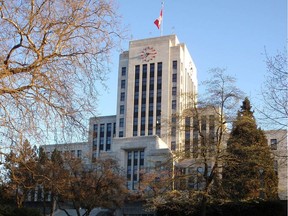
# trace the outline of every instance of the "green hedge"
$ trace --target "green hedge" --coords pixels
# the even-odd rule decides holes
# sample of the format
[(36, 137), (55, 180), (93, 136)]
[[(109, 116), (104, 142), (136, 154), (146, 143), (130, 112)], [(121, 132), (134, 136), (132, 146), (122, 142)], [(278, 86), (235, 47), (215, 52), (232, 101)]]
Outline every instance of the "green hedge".
[(40, 210), (29, 208), (17, 208), (7, 205), (0, 205), (0, 216), (39, 216), (43, 215), (38, 211)]
[[(208, 205), (207, 212), (206, 216), (287, 216), (287, 201), (262, 201), (260, 202), (246, 202), (228, 203), (220, 205)], [(200, 216), (199, 206), (188, 205), (187, 203), (167, 203), (157, 209), (157, 216)]]

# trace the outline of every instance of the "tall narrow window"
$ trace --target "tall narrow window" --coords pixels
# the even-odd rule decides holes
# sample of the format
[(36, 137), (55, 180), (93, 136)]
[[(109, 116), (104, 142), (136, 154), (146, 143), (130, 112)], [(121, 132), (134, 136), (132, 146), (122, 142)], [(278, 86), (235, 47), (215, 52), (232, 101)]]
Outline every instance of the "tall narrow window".
[(126, 80), (121, 80), (121, 89), (125, 89), (125, 84)]
[(177, 61), (175, 61), (177, 60), (173, 61), (172, 65), (173, 63), (173, 69), (177, 69)]
[(120, 105), (120, 114), (124, 114), (124, 105)]
[(124, 76), (126, 76), (126, 67), (122, 67), (121, 71), (121, 75)]
[(121, 92), (120, 99), (120, 101), (124, 101), (125, 99), (125, 92)]
[(177, 87), (172, 87), (172, 95), (175, 96), (177, 95)]
[(140, 71), (140, 65), (136, 65), (135, 68), (135, 78), (134, 83), (135, 81), (134, 94), (134, 103), (133, 124), (133, 136), (137, 136), (138, 126), (138, 111), (139, 95), (139, 87)]
[(132, 151), (128, 151), (127, 154), (127, 185), (128, 189), (132, 190), (139, 189), (140, 185), (140, 183), (141, 177), (140, 179), (141, 170), (144, 169), (144, 150), (136, 150)]
[(177, 80), (177, 74), (172, 74), (172, 82), (175, 82), (176, 84)]
[(119, 127), (124, 127), (124, 118), (120, 118), (119, 121)]
[(273, 150), (277, 150), (277, 139), (271, 139), (270, 141), (271, 149)]

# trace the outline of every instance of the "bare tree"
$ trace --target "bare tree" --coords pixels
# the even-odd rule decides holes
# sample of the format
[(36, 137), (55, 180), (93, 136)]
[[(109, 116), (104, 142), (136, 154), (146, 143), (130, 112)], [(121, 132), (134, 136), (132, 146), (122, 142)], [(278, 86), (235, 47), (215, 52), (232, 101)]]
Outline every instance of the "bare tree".
[(6, 1), (0, 0), (0, 124), (2, 134), (12, 136), (20, 133), (31, 135), (36, 138), (43, 138), (47, 129), (57, 126), (63, 129), (81, 128), (85, 115), (95, 111), (95, 106), (99, 84), (103, 83), (108, 70), (110, 51), (117, 46), (123, 34), (119, 24), (120, 20), (113, 0), (100, 1), (94, 0), (85, 1), (81, 0), (28, 0), (20, 1), (16, 0)]
[(175, 178), (176, 188), (185, 193), (184, 198), (199, 206), (201, 210), (201, 215), (206, 215), (206, 207), (208, 202), (218, 201), (225, 196), (223, 190), (221, 190), (221, 172), (226, 156), (226, 143), (228, 132), (228, 121), (232, 121), (232, 115), (230, 115), (236, 107), (243, 94), (235, 85), (235, 78), (226, 75), (224, 69), (217, 68), (210, 71), (212, 77), (204, 83), (206, 88), (203, 99), (200, 97), (198, 101), (192, 104), (187, 110), (172, 117), (174, 126), (179, 132), (183, 134), (184, 140), (179, 141), (184, 145), (180, 151), (175, 153), (177, 175)]
[(71, 159), (65, 160), (66, 165), (71, 174), (66, 182), (69, 186), (68, 190), (62, 194), (61, 193), (62, 197), (72, 202), (78, 216), (80, 216), (80, 208), (85, 209), (85, 213), (82, 215), (89, 215), (93, 208), (102, 207), (102, 208), (115, 209), (120, 207), (123, 205), (125, 198), (127, 194), (127, 189), (125, 185), (125, 179), (123, 173), (116, 160), (110, 159), (99, 159), (95, 160), (93, 164), (86, 164), (80, 159), (73, 158)]
[(264, 120), (270, 124), (270, 126), (273, 121), (273, 125), (277, 125), (278, 128), (287, 127), (288, 113), (288, 82), (287, 59), (287, 52), (285, 49), (283, 52), (279, 52), (274, 56), (270, 56), (266, 55), (267, 74), (265, 82), (262, 90), (262, 94), (264, 103), (264, 107), (263, 110), (259, 110), (263, 114)]

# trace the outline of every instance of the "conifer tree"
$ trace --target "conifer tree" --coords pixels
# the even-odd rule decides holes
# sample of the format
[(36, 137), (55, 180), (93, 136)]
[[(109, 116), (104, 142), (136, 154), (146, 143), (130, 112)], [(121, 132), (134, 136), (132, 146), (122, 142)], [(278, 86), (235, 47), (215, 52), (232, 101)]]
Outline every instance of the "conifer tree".
[(249, 99), (246, 97), (242, 104), (241, 109), (238, 113), (236, 121), (234, 122), (230, 137), (227, 143), (227, 148), (228, 158), (223, 171), (223, 185), (230, 199), (235, 200), (242, 200), (262, 198), (263, 199), (273, 199), (277, 198), (277, 177), (273, 165), (273, 159), (264, 132), (259, 128), (257, 126)]

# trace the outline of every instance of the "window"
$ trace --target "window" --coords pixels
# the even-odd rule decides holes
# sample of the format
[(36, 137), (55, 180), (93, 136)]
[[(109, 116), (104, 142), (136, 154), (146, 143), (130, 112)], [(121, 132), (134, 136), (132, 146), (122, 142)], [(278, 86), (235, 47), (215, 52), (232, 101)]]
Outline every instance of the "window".
[(119, 131), (119, 137), (123, 137), (123, 131)]
[(135, 92), (134, 96), (134, 100), (140, 99), (139, 98), (139, 92)]
[(107, 137), (106, 144), (106, 151), (112, 150), (111, 149), (111, 137)]
[(97, 138), (97, 137), (98, 133), (97, 135), (98, 131), (98, 124), (94, 124), (93, 127), (93, 138)]
[(177, 82), (177, 74), (172, 74), (172, 82)]
[(120, 114), (124, 114), (124, 105), (120, 105)]
[(172, 100), (172, 109), (174, 109), (175, 110), (177, 106), (176, 101), (177, 100)]
[(124, 127), (124, 118), (120, 118), (119, 123), (119, 127)]
[(121, 72), (122, 76), (126, 76), (126, 67), (122, 67), (122, 68)]
[(124, 101), (125, 99), (125, 92), (121, 92), (120, 99), (120, 101)]
[(82, 150), (77, 150), (77, 157), (80, 158), (82, 157)]
[(270, 139), (270, 143), (272, 151), (273, 150), (277, 150), (277, 139)]
[(94, 124), (93, 127), (93, 131), (97, 132), (98, 130), (98, 124)]
[(121, 89), (125, 89), (125, 80), (121, 80)]
[(112, 124), (111, 123), (107, 123), (106, 127), (107, 133), (110, 132), (111, 132), (112, 126)]
[(177, 142), (173, 141), (171, 143), (171, 150), (174, 151), (176, 150), (176, 143)]
[(155, 64), (153, 63), (151, 63), (150, 66), (150, 77), (154, 77)]
[(206, 130), (206, 124), (207, 120), (206, 122), (206, 116), (202, 116), (201, 119), (201, 130), (204, 131)]
[(175, 96), (177, 95), (177, 87), (172, 87), (172, 95)]
[(173, 69), (177, 69), (177, 61), (173, 61)]
[(158, 77), (162, 76), (162, 62), (159, 62), (157, 65), (157, 75)]
[[(138, 105), (134, 105), (134, 113), (139, 113), (138, 112)], [(137, 115), (138, 114), (136, 114), (136, 115)]]
[(141, 175), (141, 172), (140, 172), (144, 167), (144, 150), (135, 150), (133, 151), (128, 151), (127, 154), (127, 185), (128, 189), (132, 190), (139, 189), (140, 185)]
[(146, 79), (147, 75), (147, 64), (143, 64), (143, 72), (142, 77), (144, 78), (145, 77)]
[(104, 133), (105, 128), (105, 124), (101, 124), (100, 127), (100, 134), (103, 133)]

